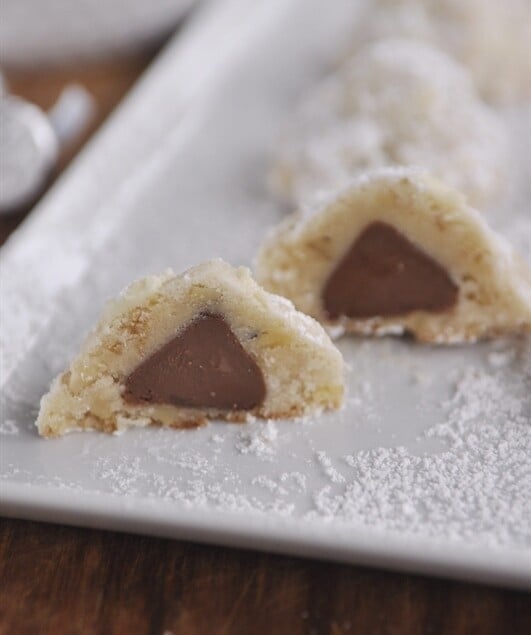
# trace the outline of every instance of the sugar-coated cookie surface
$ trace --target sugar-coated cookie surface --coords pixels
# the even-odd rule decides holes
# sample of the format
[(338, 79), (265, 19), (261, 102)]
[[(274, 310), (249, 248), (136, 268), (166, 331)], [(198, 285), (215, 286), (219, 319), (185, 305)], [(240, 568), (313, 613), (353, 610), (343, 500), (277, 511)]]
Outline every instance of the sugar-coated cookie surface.
[(465, 193), (473, 205), (483, 206), (494, 200), (501, 191), (507, 165), (507, 133), (498, 115), (480, 100), (466, 71), (446, 54), (422, 43), (406, 40), (389, 39), (370, 44), (361, 50), (350, 62), (320, 85), (303, 101), (281, 139), (272, 178), (272, 187), (281, 195), (299, 204), (314, 200), (320, 191), (336, 190), (367, 170), (388, 166), (416, 166), (424, 168)]
[(118, 298), (109, 303), (95, 329), (88, 337), (67, 371), (55, 379), (48, 394), (43, 397), (37, 424), (40, 435), (54, 437), (75, 429), (91, 429), (114, 432), (133, 426), (153, 424), (175, 427), (198, 426), (210, 418), (244, 421), (251, 416), (270, 418), (291, 417), (341, 405), (344, 387), (342, 358), (323, 328), (313, 319), (296, 311), (291, 302), (266, 292), (253, 281), (247, 268), (234, 268), (220, 260), (212, 260), (177, 276), (171, 272), (142, 279), (128, 286)]
[(531, 276), (529, 270), (506, 242), (489, 228), (479, 213), (470, 207), (459, 193), (423, 172), (406, 168), (379, 170), (360, 178), (328, 200), (313, 214), (294, 214), (281, 224), (264, 243), (257, 261), (257, 279), (269, 290), (291, 299), (298, 308), (338, 331), (377, 335), (411, 333), (420, 341), (443, 343), (462, 342), (531, 330)]
[(354, 37), (358, 49), (359, 43), (386, 37), (409, 37), (430, 43), (446, 51), (469, 69), (475, 82), (483, 96), (492, 101), (504, 103), (516, 102), (531, 95), (531, 57), (529, 47), (531, 39), (531, 7), (528, 0), (374, 0), (369, 3), (364, 18), (360, 21)]

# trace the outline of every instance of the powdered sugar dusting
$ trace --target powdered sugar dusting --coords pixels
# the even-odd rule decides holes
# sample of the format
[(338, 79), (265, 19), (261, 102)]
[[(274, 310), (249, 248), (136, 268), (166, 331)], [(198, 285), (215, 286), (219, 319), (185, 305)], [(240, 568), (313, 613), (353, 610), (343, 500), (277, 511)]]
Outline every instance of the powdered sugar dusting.
[(335, 468), (334, 468), (331, 460), (324, 451), (318, 451), (315, 456), (318, 463), (321, 467), (324, 473), (331, 482), (336, 483), (345, 483), (345, 477)]
[(19, 434), (18, 426), (14, 420), (8, 419), (0, 422), (0, 435), (15, 435)]
[(126, 455), (122, 455), (111, 459), (105, 458), (96, 460), (94, 464), (94, 476), (99, 480), (105, 481), (109, 484), (111, 492), (121, 494), (135, 495), (139, 493), (137, 484), (143, 480), (148, 474), (141, 468), (141, 460), (138, 456), (132, 458)]
[[(531, 347), (526, 347), (521, 373), (511, 376), (516, 389), (514, 393), (507, 392), (507, 383), (498, 374), (471, 366), (464, 371), (452, 397), (444, 406), (447, 411), (447, 420), (427, 430), (425, 436), (443, 441), (447, 447), (446, 451), (431, 455), (418, 455), (403, 447), (386, 448), (382, 447), (345, 456), (344, 461), (351, 469), (347, 485), (338, 494), (328, 485), (313, 493), (315, 508), (308, 515), (392, 530), (475, 541), (489, 544), (514, 541), (527, 545), (531, 544), (529, 521), (531, 517), (531, 499), (528, 492), (531, 479), (531, 398), (523, 396), (531, 383)], [(508, 361), (514, 354), (514, 350), (494, 354), (498, 370), (500, 360)]]
[(271, 421), (264, 423), (260, 421), (248, 424), (237, 436), (236, 447), (241, 454), (250, 454), (261, 460), (271, 460), (274, 450), (274, 444), (278, 436), (278, 429), (275, 423)]

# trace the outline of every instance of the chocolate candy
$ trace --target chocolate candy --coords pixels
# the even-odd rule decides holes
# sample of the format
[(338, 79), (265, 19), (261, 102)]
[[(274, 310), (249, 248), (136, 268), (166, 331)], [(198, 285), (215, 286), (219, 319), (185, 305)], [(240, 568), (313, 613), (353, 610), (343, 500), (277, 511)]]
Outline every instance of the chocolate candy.
[(166, 404), (192, 408), (211, 408), (219, 410), (250, 410), (262, 404), (266, 394), (266, 387), (261, 370), (241, 345), (222, 316), (218, 314), (201, 313), (175, 337), (139, 365), (126, 379), (124, 397), (126, 402), (139, 404), (143, 403)]
[(354, 318), (385, 317), (402, 315), (415, 311), (440, 312), (450, 309), (457, 303), (458, 288), (444, 269), (436, 262), (390, 225), (382, 222), (372, 222), (360, 235), (328, 279), (322, 294), (324, 307), (329, 317), (333, 319), (343, 315)]

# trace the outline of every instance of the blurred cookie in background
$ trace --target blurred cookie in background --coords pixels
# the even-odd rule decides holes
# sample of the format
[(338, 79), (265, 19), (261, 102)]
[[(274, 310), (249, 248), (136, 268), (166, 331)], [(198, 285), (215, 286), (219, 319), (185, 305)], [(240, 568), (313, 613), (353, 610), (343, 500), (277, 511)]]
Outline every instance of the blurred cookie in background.
[(488, 100), (498, 103), (512, 103), (531, 96), (531, 5), (528, 0), (413, 0), (372, 0), (368, 5), (363, 19), (358, 22), (355, 35), (356, 50), (363, 43), (384, 37), (407, 37), (424, 41), (443, 49), (469, 68), (481, 94)]
[(371, 169), (388, 166), (420, 166), (464, 192), (471, 203), (483, 209), (495, 200), (503, 188), (507, 162), (507, 132), (498, 114), (480, 99), (466, 69), (445, 53), (425, 43), (406, 39), (386, 39), (366, 46), (340, 69), (317, 86), (303, 99), (280, 139), (271, 184), (275, 193), (295, 204), (310, 204), (324, 192), (342, 187), (353, 178)]

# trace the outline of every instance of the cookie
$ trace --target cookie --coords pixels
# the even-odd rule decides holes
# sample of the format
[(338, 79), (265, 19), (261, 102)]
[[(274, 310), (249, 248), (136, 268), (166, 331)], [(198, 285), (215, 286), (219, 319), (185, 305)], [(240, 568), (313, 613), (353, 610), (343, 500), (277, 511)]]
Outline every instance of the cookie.
[(343, 68), (319, 85), (301, 104), (281, 139), (271, 180), (275, 193), (299, 206), (316, 200), (322, 191), (337, 190), (358, 175), (372, 169), (389, 166), (415, 166), (423, 168), (466, 194), (472, 204), (481, 208), (496, 200), (503, 186), (507, 162), (507, 132), (499, 116), (478, 97), (466, 71), (447, 55), (425, 44), (406, 40), (384, 40), (367, 46)]
[(511, 333), (529, 332), (531, 328), (531, 273), (505, 241), (489, 228), (479, 213), (470, 207), (458, 192), (423, 172), (409, 168), (379, 169), (359, 179), (324, 203), (320, 209), (309, 215), (295, 214), (282, 223), (265, 242), (258, 257), (257, 278), (267, 290), (289, 297), (298, 308), (336, 331), (372, 335), (409, 333), (423, 342), (452, 343), (471, 341)]
[(363, 42), (389, 37), (406, 37), (424, 41), (444, 50), (468, 68), (481, 94), (487, 99), (496, 103), (514, 103), (531, 96), (531, 57), (529, 47), (531, 39), (531, 16), (529, 0), (465, 0), (378, 0), (370, 3), (355, 32), (356, 49)]
[(48, 394), (43, 397), (37, 424), (40, 435), (54, 437), (75, 429), (91, 429), (114, 432), (134, 426), (154, 424), (179, 428), (201, 425), (209, 419), (244, 421), (253, 416), (263, 418), (287, 418), (341, 405), (344, 387), (342, 357), (317, 321), (296, 311), (289, 301), (266, 292), (254, 282), (246, 268), (235, 269), (219, 259), (194, 267), (178, 277), (171, 272), (142, 279), (132, 284), (114, 301), (110, 302), (95, 329), (88, 337), (67, 371), (55, 379)]

